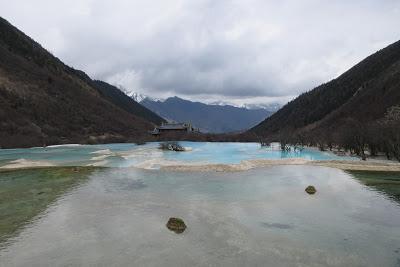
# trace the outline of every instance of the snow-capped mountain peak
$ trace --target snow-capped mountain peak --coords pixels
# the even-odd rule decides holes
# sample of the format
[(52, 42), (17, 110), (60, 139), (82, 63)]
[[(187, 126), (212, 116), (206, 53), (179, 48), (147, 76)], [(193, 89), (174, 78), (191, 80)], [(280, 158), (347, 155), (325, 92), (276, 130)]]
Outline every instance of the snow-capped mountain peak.
[(148, 98), (147, 96), (142, 94), (133, 92), (133, 94), (132, 92), (129, 96), (137, 102), (139, 103), (145, 99)]
[(156, 101), (164, 102), (165, 100), (166, 99), (158, 98), (154, 98), (140, 93), (132, 92), (134, 93), (129, 93), (128, 96), (129, 96), (137, 102), (140, 103), (144, 100), (147, 99), (152, 101)]

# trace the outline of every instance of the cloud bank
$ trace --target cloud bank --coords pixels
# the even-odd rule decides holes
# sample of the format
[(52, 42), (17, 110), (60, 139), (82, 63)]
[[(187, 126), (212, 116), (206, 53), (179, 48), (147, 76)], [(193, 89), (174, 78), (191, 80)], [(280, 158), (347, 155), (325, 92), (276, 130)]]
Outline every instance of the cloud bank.
[(83, 70), (93, 77), (122, 86), (131, 91), (158, 97), (164, 97), (176, 95), (194, 100), (200, 99), (208, 103), (219, 99), (239, 103), (246, 100), (256, 101), (285, 101), (337, 76), (365, 57), (400, 38), (400, 2), (389, 0), (321, 1), (313, 0), (285, 0), (281, 1), (253, 0), (244, 1), (226, 0), (213, 1), (209, 0), (156, 0), (152, 1), (120, 0), (109, 1), (103, 0), (56, 1), (50, 0), (25, 1), (21, 0), (6, 1), (0, 0), (1, 15), (40, 43), (68, 64)]

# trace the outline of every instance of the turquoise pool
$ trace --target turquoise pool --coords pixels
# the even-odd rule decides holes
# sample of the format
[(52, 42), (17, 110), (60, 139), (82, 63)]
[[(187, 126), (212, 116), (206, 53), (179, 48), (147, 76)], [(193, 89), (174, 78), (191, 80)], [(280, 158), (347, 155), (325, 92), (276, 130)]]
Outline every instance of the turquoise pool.
[(279, 148), (263, 148), (257, 143), (220, 143), (198, 142), (180, 142), (180, 144), (189, 150), (184, 152), (162, 151), (158, 149), (159, 143), (154, 142), (143, 145), (127, 144), (81, 145), (70, 145), (54, 146), (43, 148), (13, 149), (6, 149), (0, 150), (0, 166), (10, 164), (10, 162), (23, 159), (29, 161), (46, 161), (58, 166), (81, 166), (92, 165), (114, 167), (126, 167), (135, 166), (149, 162), (154, 166), (158, 164), (175, 163), (189, 163), (212, 164), (217, 163), (230, 164), (239, 163), (244, 160), (259, 159), (272, 159), (301, 158), (309, 160), (351, 160), (354, 158), (348, 157), (340, 157), (328, 152), (322, 152), (315, 149), (307, 148), (300, 152), (284, 152), (279, 150)]

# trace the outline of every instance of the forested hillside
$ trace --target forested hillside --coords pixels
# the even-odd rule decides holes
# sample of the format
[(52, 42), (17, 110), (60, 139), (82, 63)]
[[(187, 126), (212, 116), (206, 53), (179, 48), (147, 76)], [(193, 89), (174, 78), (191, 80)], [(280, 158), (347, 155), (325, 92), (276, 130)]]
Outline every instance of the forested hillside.
[(34, 41), (5, 20), (0, 17), (0, 144), (1, 148), (36, 146), (65, 143), (90, 143), (134, 140), (140, 138), (153, 128), (153, 123), (162, 120), (158, 116), (145, 109), (141, 109), (136, 106), (132, 108), (128, 107), (129, 103), (121, 104), (112, 100), (98, 89), (94, 87), (93, 81), (83, 72), (74, 69), (64, 64)]
[(251, 130), (261, 137), (273, 140), (280, 140), (284, 142), (316, 144), (322, 148), (336, 146), (347, 148), (358, 154), (364, 154), (364, 149), (369, 149), (371, 154), (375, 154), (379, 151), (383, 151), (387, 154), (388, 158), (395, 157), (400, 159), (400, 116), (396, 115), (399, 109), (397, 107), (400, 103), (400, 40), (370, 56), (337, 78), (312, 90), (301, 95)]
[(107, 99), (111, 102), (120, 107), (126, 111), (134, 115), (139, 116), (145, 119), (158, 125), (166, 121), (155, 113), (149, 110), (149, 109), (138, 103), (119, 89), (118, 88), (103, 81), (96, 80), (93, 81), (93, 85), (100, 93), (103, 97)]

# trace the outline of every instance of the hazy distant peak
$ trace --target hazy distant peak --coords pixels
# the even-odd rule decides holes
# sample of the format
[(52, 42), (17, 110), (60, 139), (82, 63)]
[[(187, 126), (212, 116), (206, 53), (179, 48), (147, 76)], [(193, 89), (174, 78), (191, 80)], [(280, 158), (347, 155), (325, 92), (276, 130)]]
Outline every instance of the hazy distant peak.
[(228, 106), (233, 106), (235, 107), (249, 109), (249, 110), (264, 109), (269, 111), (274, 112), (280, 109), (282, 105), (278, 103), (267, 103), (269, 104), (259, 103), (256, 104), (252, 103), (246, 103), (239, 105), (225, 101), (221, 100), (217, 101), (215, 101), (210, 103), (211, 105)]
[(178, 102), (197, 103), (212, 106), (226, 106), (231, 107), (242, 108), (250, 110), (264, 109), (271, 112), (274, 112), (280, 109), (283, 106), (279, 103), (256, 103), (258, 104), (252, 103), (246, 103), (239, 105), (228, 101), (220, 100), (215, 101), (207, 103), (185, 99), (175, 96), (169, 97), (165, 99), (157, 98), (150, 97), (146, 95), (138, 93), (131, 93), (130, 96), (136, 101), (140, 103), (145, 100), (157, 102)]
[(164, 101), (153, 101), (148, 98), (144, 99), (141, 104), (166, 119), (181, 122), (191, 122), (194, 126), (199, 128), (204, 132), (222, 133), (225, 132), (235, 132), (244, 130), (252, 127), (273, 113), (265, 109), (250, 109), (237, 107), (230, 105), (222, 105), (208, 104), (200, 102), (195, 102), (174, 96), (168, 98)]

